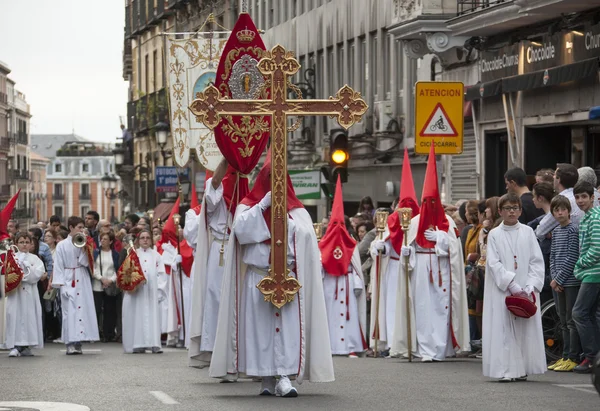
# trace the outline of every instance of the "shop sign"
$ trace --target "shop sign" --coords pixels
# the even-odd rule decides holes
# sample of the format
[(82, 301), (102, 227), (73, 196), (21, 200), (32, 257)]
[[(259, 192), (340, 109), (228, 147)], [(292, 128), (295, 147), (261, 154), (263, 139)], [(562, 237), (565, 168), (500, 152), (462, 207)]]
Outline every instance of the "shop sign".
[(483, 51), (480, 63), (481, 78), (483, 82), (487, 82), (520, 74), (519, 73), (519, 66), (521, 47), (519, 43), (518, 43), (504, 47), (496, 51)]
[(589, 25), (582, 31), (575, 30), (568, 33), (571, 39), (573, 48), (573, 58), (575, 62), (592, 58), (600, 57), (600, 24), (598, 24), (593, 26)]
[(180, 175), (183, 177), (189, 178), (189, 168), (181, 169), (179, 173), (177, 167), (173, 167), (157, 166), (155, 169), (155, 191), (159, 193), (178, 192), (177, 182), (178, 180), (178, 175)]
[(420, 154), (429, 154), (430, 148), (433, 141), (436, 154), (461, 154), (463, 150), (464, 94), (464, 84), (460, 82), (417, 82), (415, 94), (416, 103), (415, 118), (415, 153)]
[(321, 199), (321, 172), (317, 170), (288, 170), (296, 196), (300, 200), (307, 200), (312, 199), (317, 200)]
[(569, 53), (567, 53), (563, 45), (564, 37), (561, 32), (551, 36), (547, 35), (543, 36), (542, 41), (523, 41), (521, 45), (523, 56), (523, 74), (543, 70), (572, 62)]

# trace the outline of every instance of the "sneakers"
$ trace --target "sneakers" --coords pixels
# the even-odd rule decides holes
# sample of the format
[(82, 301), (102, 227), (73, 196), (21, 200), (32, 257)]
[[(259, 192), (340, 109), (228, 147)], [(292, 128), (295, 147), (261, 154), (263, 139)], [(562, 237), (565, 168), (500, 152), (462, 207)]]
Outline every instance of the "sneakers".
[(350, 354), (349, 352), (348, 358), (358, 358), (358, 356), (355, 352), (351, 352)]
[(21, 356), (27, 357), (31, 357), (34, 356), (34, 355), (29, 347), (26, 347), (20, 352)]
[[(281, 376), (275, 388), (275, 392), (277, 396), (286, 397), (286, 398), (297, 397), (298, 395), (297, 389), (293, 387), (288, 377), (286, 376)], [(264, 378), (263, 381), (264, 384)]]
[(72, 355), (79, 354), (76, 350), (74, 345), (67, 345), (66, 350), (66, 355)]
[(528, 377), (526, 374), (525, 376), (519, 377), (514, 379), (514, 381), (519, 382), (526, 382)]
[(21, 354), (17, 348), (13, 348), (9, 353), (8, 357), (20, 357), (21, 355)]
[(498, 382), (502, 383), (506, 383), (511, 382), (514, 380), (508, 377), (503, 377), (499, 379)]
[(554, 370), (558, 367), (562, 366), (565, 361), (565, 359), (561, 358), (547, 367), (548, 370)]
[(424, 356), (421, 358), (421, 362), (425, 363), (429, 363), (433, 362), (433, 358), (428, 356)]
[(587, 358), (585, 358), (579, 365), (573, 368), (573, 372), (583, 374), (588, 374), (592, 373), (592, 369), (593, 365), (591, 361)]
[(569, 372), (573, 371), (574, 368), (578, 366), (578, 364), (574, 361), (570, 359), (569, 359), (565, 361), (564, 360), (562, 364), (554, 368), (555, 373), (556, 372)]
[(164, 351), (160, 348), (162, 347), (152, 347), (152, 353), (155, 354), (162, 354), (163, 352)]
[(264, 396), (270, 396), (275, 395), (276, 391), (276, 387), (275, 386), (276, 382), (274, 377), (263, 377), (262, 379), (261, 388), (259, 394), (259, 395)]
[(134, 348), (132, 352), (134, 354), (141, 354), (145, 353), (145, 348)]

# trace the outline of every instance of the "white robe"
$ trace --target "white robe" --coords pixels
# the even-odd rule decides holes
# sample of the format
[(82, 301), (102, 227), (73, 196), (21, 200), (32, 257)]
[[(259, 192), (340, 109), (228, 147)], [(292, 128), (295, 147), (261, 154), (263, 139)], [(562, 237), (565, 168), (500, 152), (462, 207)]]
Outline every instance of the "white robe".
[[(389, 239), (389, 232), (387, 226), (382, 238), (387, 239), (385, 243), (385, 253), (380, 257), (379, 262), (376, 260), (371, 268), (371, 312), (370, 333), (370, 348), (374, 349), (374, 339), (376, 322), (374, 318), (379, 318), (379, 331), (378, 350), (384, 350), (390, 348), (390, 342), (394, 340), (394, 330), (396, 311), (396, 300), (398, 283), (399, 267), (400, 263), (398, 255), (393, 248)], [(381, 266), (381, 291), (377, 293), (377, 272), (379, 263)], [(378, 298), (380, 299), (379, 308), (379, 316), (377, 317), (377, 304)]]
[[(503, 224), (489, 232), (487, 243), (486, 278), (484, 289), (483, 330), (482, 342), (483, 358), (483, 375), (492, 378), (518, 378), (526, 375), (543, 374), (546, 370), (546, 360), (540, 309), (539, 293), (544, 286), (544, 260), (533, 230), (526, 225), (518, 223), (514, 226), (507, 226)], [(513, 280), (523, 288), (529, 285), (533, 287), (538, 309), (535, 315), (528, 319), (516, 317), (506, 308), (505, 299), (510, 293), (507, 287)], [(517, 257), (517, 270), (514, 266), (515, 253)]]
[[(347, 275), (333, 276), (323, 270), (323, 285), (330, 337), (332, 355), (346, 355), (365, 351), (367, 346), (365, 331), (366, 319), (366, 301), (364, 280), (362, 273), (358, 248), (355, 248)], [(358, 297), (354, 294), (358, 289), (360, 293)]]
[[(162, 244), (163, 249), (162, 260), (163, 264), (170, 267), (170, 275), (168, 275), (167, 294), (167, 304), (168, 308), (167, 323), (167, 345), (172, 345), (184, 340), (184, 333), (183, 320), (187, 323), (190, 315), (191, 307), (190, 299), (191, 297), (191, 278), (181, 271), (181, 274), (175, 258), (178, 254), (176, 247), (169, 243)], [(183, 292), (183, 310), (181, 309), (182, 305), (182, 290)]]
[[(170, 274), (167, 274), (166, 271), (158, 274), (157, 285), (158, 293), (159, 315), (159, 319), (161, 334), (168, 334), (169, 314), (169, 305), (174, 298), (175, 297), (169, 294), (171, 278)], [(172, 330), (174, 332), (178, 330)], [(156, 251), (160, 253), (157, 249)]]
[(92, 290), (92, 281), (88, 267), (89, 263), (85, 250), (73, 246), (71, 235), (57, 245), (54, 257), (54, 266), (52, 286), (60, 289), (62, 316), (62, 339), (65, 344), (76, 343), (84, 341), (99, 341), (98, 327)]
[(228, 243), (227, 225), (231, 223), (230, 213), (223, 198), (223, 187), (222, 183), (216, 190), (212, 186), (212, 179), (208, 179), (199, 216), (191, 209), (186, 215), (186, 226), (183, 231), (189, 244), (195, 246), (194, 262), (192, 278), (191, 305), (190, 321), (187, 336), (189, 340), (189, 365), (200, 368), (208, 366), (214, 346), (216, 333), (224, 265), (219, 265), (221, 246), (227, 247)]
[[(416, 244), (420, 216), (415, 216), (411, 221), (408, 237), (408, 243), (412, 249), (409, 261), (410, 279), (411, 336), (413, 355), (423, 358), (429, 358), (440, 361), (459, 352), (465, 352), (470, 350), (468, 311), (464, 270), (464, 262), (461, 245), (456, 233), (456, 227), (454, 221), (446, 215), (449, 225), (448, 231), (432, 249), (425, 249)], [(406, 293), (404, 271), (404, 263), (399, 268), (400, 285), (396, 300), (398, 314), (396, 318), (392, 355), (407, 355)], [(439, 284), (441, 274), (442, 285)]]
[(125, 353), (132, 353), (135, 348), (161, 348), (161, 336), (158, 299), (158, 275), (164, 272), (164, 266), (160, 255), (155, 250), (138, 248), (136, 251), (147, 283), (139, 285), (134, 292), (124, 292), (122, 311), (122, 338)]
[(15, 256), (18, 260), (24, 274), (20, 286), (7, 295), (6, 302), (6, 339), (3, 347), (7, 349), (26, 346), (39, 348), (43, 348), (43, 342), (42, 313), (37, 284), (44, 273), (45, 269), (43, 262), (36, 256), (32, 254), (19, 252)]
[(236, 211), (230, 245), (227, 251), (216, 339), (209, 372), (211, 377), (221, 378), (229, 374), (242, 374), (260, 376), (271, 376), (285, 373), (297, 376), (296, 381), (301, 384), (305, 379), (314, 382), (328, 382), (334, 380), (334, 376), (322, 281), (318, 246), (311, 219), (305, 209), (294, 209), (289, 214), (293, 223), (289, 225), (290, 237), (288, 243), (288, 262), (295, 261), (295, 271), (289, 274), (297, 277), (302, 287), (292, 302), (287, 304), (279, 310), (265, 300), (256, 285), (265, 275), (264, 269), (268, 269), (270, 246), (262, 243), (270, 238), (270, 233), (258, 205), (251, 208), (240, 204)]
[(2, 268), (2, 273), (0, 273), (0, 345), (5, 343), (6, 318), (6, 311), (5, 280), (4, 271)]

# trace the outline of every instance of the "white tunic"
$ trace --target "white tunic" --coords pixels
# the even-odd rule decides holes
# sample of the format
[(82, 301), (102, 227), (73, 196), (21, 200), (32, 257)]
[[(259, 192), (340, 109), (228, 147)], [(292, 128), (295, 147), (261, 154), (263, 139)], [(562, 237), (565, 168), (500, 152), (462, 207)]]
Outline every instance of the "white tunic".
[(144, 275), (147, 283), (141, 285), (133, 292), (125, 292), (123, 297), (122, 320), (123, 327), (122, 336), (124, 351), (129, 354), (138, 348), (146, 348), (161, 347), (161, 336), (158, 301), (158, 279), (159, 273), (164, 273), (164, 266), (158, 253), (151, 249), (138, 248), (137, 252)]
[(32, 254), (19, 252), (15, 256), (18, 260), (24, 274), (20, 286), (7, 295), (6, 302), (6, 340), (3, 348), (10, 349), (17, 347), (26, 346), (42, 348), (43, 344), (42, 311), (38, 293), (37, 284), (45, 271), (43, 262), (36, 256)]
[[(546, 361), (540, 310), (539, 292), (542, 290), (544, 282), (544, 260), (533, 230), (528, 226), (518, 223), (514, 226), (506, 226), (502, 224), (489, 233), (487, 246), (486, 279), (484, 287), (483, 331), (482, 341), (483, 345), (483, 375), (492, 378), (515, 378), (535, 374), (543, 374), (546, 370)], [(514, 317), (506, 307), (504, 298), (510, 294), (507, 288), (512, 280), (524, 289), (528, 285), (534, 287), (538, 309), (535, 315), (528, 319)], [(517, 269), (515, 269), (515, 254), (517, 258)]]
[[(267, 273), (270, 265), (270, 244), (263, 243), (271, 238), (270, 232), (263, 217), (260, 207), (256, 206), (247, 210), (236, 217), (235, 230), (236, 237), (242, 245), (243, 261), (247, 266), (242, 292), (240, 322), (240, 340), (246, 342), (240, 347), (239, 362), (239, 371), (250, 376), (296, 375), (299, 371), (300, 359), (300, 335), (299, 302), (298, 298), (278, 309), (270, 303), (264, 301), (264, 297), (256, 286)], [(288, 242), (287, 263), (291, 270), (290, 276), (296, 276), (293, 266), (295, 253), (294, 241), (295, 233), (295, 222), (288, 218)]]
[(333, 355), (347, 355), (351, 353), (358, 353), (366, 350), (366, 340), (361, 325), (357, 298), (355, 291), (364, 293), (364, 282), (350, 264), (347, 275), (337, 276), (333, 276), (325, 272), (323, 274), (323, 287), (327, 312), (331, 346), (331, 351)]
[(85, 341), (99, 341), (98, 327), (92, 290), (92, 281), (88, 267), (89, 263), (87, 256), (83, 249), (78, 248), (73, 245), (71, 236), (57, 244), (54, 260), (54, 266), (52, 287), (60, 288), (62, 315), (62, 340), (67, 344)]
[(225, 250), (228, 243), (228, 230), (227, 226), (230, 213), (223, 198), (224, 190), (222, 183), (216, 190), (212, 187), (212, 177), (207, 182), (200, 215), (196, 215), (193, 211), (187, 214), (191, 220), (191, 224), (188, 229), (187, 219), (184, 234), (189, 242), (194, 241), (193, 245), (195, 249), (192, 286), (191, 311), (187, 337), (189, 344), (190, 366), (203, 367), (209, 364), (215, 341), (224, 265), (220, 265), (221, 247)]
[[(167, 345), (175, 344), (180, 340), (184, 341), (184, 333), (183, 320), (187, 323), (190, 317), (191, 307), (191, 278), (186, 275), (182, 272), (180, 273), (178, 265), (175, 261), (175, 257), (178, 255), (177, 248), (168, 242), (162, 245), (163, 250), (162, 259), (163, 264), (170, 267), (170, 275), (168, 275), (167, 294), (167, 305), (168, 309), (167, 320)], [(181, 309), (182, 305), (182, 297), (181, 292), (183, 289), (183, 310)]]

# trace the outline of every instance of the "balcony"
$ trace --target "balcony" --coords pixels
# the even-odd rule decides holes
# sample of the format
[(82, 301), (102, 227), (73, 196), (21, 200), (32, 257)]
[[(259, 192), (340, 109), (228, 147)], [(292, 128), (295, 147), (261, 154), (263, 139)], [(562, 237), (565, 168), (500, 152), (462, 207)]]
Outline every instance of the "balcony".
[(79, 198), (80, 200), (89, 201), (91, 200), (91, 194), (89, 193), (81, 193), (79, 196)]
[(10, 139), (7, 137), (1, 137), (0, 140), (0, 151), (4, 151), (6, 152), (10, 150)]
[(64, 193), (56, 193), (56, 192), (52, 194), (52, 199), (55, 200), (64, 200), (65, 198), (65, 197)]
[(13, 169), (12, 172), (12, 178), (18, 180), (29, 180), (30, 173), (29, 170), (21, 170)]
[(7, 184), (5, 184), (0, 186), (0, 198), (6, 199), (7, 198), (11, 197), (11, 185)]
[(8, 97), (6, 93), (2, 92), (0, 92), (0, 104), (7, 104), (8, 102)]
[(29, 144), (28, 139), (28, 137), (26, 133), (18, 133), (16, 136), (16, 143), (18, 144), (27, 145)]
[(161, 89), (159, 91), (146, 96), (142, 96), (137, 101), (128, 103), (128, 124), (131, 120), (131, 112), (135, 106), (134, 119), (130, 125), (130, 130), (134, 130), (134, 134), (143, 134), (157, 123), (161, 121), (169, 123), (169, 114), (167, 100), (166, 89)]
[(559, 18), (563, 15), (567, 15), (592, 9), (600, 6), (600, 0), (457, 0), (457, 16), (448, 21), (448, 26), (455, 35), (468, 36), (490, 36), (528, 26)]
[(16, 219), (29, 219), (33, 217), (33, 209), (31, 208), (16, 208), (13, 212), (12, 216)]
[(129, 80), (129, 76), (133, 74), (132, 51), (132, 40), (126, 36), (124, 41), (123, 56), (123, 77), (125, 81)]

